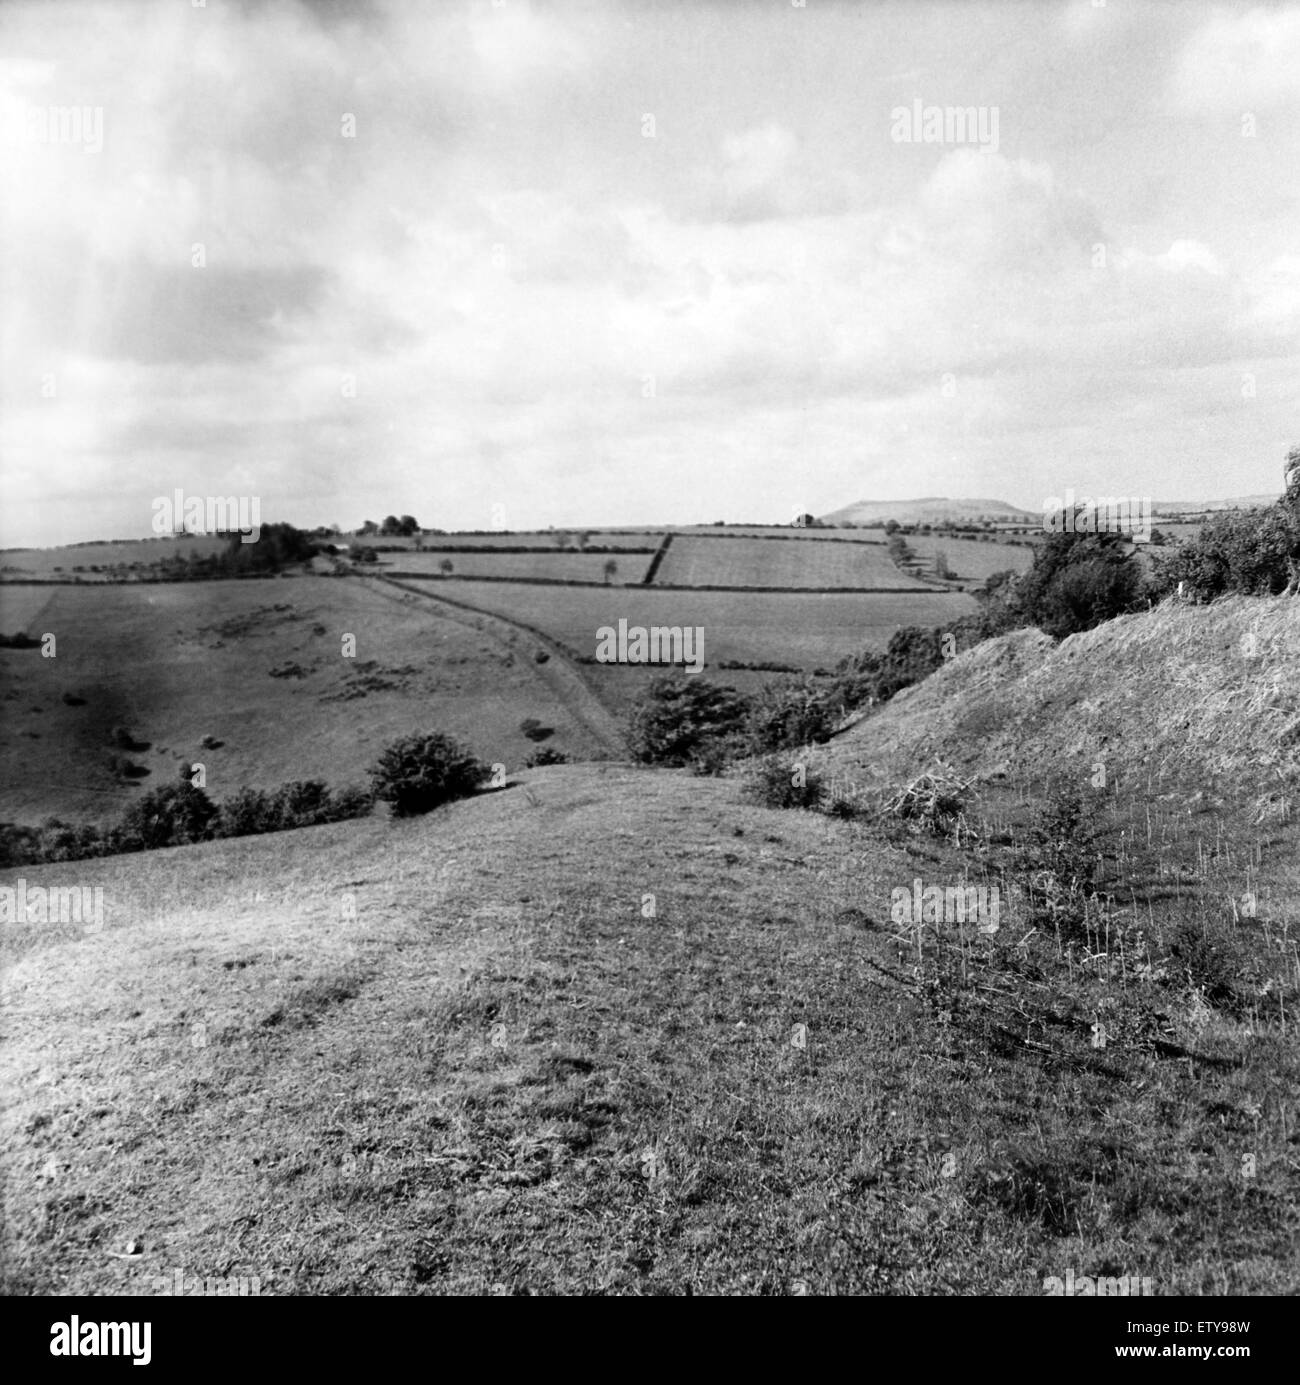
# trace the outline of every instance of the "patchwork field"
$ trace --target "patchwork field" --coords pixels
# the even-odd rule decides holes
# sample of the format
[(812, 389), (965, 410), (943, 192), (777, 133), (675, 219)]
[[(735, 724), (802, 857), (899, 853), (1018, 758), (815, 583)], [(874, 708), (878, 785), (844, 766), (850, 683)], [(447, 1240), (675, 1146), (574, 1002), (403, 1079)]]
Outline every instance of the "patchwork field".
[[(654, 548), (665, 530), (597, 530), (576, 528), (554, 531), (450, 533), (425, 535), (420, 542), (426, 549), (435, 546), (468, 546), (488, 549), (502, 547), (534, 547), (541, 551), (578, 551), (575, 536), (588, 533), (590, 546), (609, 548)], [(413, 537), (343, 535), (339, 541), (349, 544), (399, 548), (417, 551), (417, 540)], [(557, 540), (565, 534), (569, 537), (563, 545)]]
[[(517, 767), (535, 747), (518, 729), (527, 716), (555, 729), (551, 744), (578, 758), (599, 754), (602, 747), (568, 709), (557, 670), (534, 662), (534, 643), (523, 633), (474, 629), (473, 618), (367, 582), (308, 577), (289, 580), (152, 585), (0, 587), (0, 629), (56, 633), (56, 657), (43, 658), (39, 649), (0, 651), (0, 819), (35, 823), (52, 813), (79, 821), (111, 821), (140, 790), (171, 780), (182, 763), (205, 763), (208, 791), (218, 800), (242, 786), (271, 787), (292, 779), (320, 778), (336, 786), (365, 783), (365, 768), (387, 742), (410, 731), (440, 729), (465, 741), (484, 759)], [(116, 726), (125, 726), (143, 749), (128, 752), (112, 744)], [(356, 635), (355, 658), (341, 654), (344, 634)], [(200, 748), (204, 735), (222, 742), (216, 751)]]
[(613, 585), (641, 582), (653, 555), (632, 552), (618, 555), (540, 549), (531, 553), (455, 552), (426, 548), (420, 552), (379, 555), (378, 565), (403, 572), (439, 575), (442, 561), (450, 561), (455, 576), (491, 576), (605, 583), (605, 565), (612, 561), (618, 566), (611, 579)]
[(906, 535), (906, 542), (923, 562), (926, 570), (933, 570), (934, 555), (938, 551), (945, 553), (950, 569), (956, 578), (981, 583), (994, 573), (1006, 570), (1025, 573), (1032, 564), (1034, 549), (1025, 546), (982, 542), (978, 540), (933, 534)]
[(667, 550), (655, 578), (655, 585), (768, 587), (924, 589), (924, 584), (904, 574), (894, 565), (884, 547), (868, 543), (830, 542), (815, 544), (756, 538), (715, 538), (676, 535)]
[(886, 595), (656, 590), (655, 586), (627, 588), (549, 588), (521, 584), (462, 582), (447, 585), (447, 595), (477, 608), (514, 618), (539, 628), (580, 655), (595, 656), (597, 630), (626, 618), (630, 625), (688, 625), (704, 627), (705, 654), (711, 677), (719, 660), (786, 663), (811, 670), (867, 648), (883, 648), (894, 631), (906, 625), (937, 626), (975, 610), (974, 599), (966, 594), (924, 590)]

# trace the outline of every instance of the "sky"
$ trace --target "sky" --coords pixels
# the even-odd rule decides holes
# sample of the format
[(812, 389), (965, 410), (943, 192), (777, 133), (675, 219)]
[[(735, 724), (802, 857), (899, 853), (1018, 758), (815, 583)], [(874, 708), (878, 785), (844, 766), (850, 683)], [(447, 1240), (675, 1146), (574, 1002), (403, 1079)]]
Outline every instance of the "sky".
[(784, 521), (866, 499), (991, 496), (1037, 511), (1054, 495), (1128, 495), (1170, 500), (1281, 492), (1284, 456), (1300, 435), (1300, 7), (1119, 0), (1045, 3), (533, 3), (522, 0), (8, 4), (0, 6), (0, 547), (148, 535), (158, 496), (257, 496), (263, 520), (352, 527), (394, 512), (440, 529)]

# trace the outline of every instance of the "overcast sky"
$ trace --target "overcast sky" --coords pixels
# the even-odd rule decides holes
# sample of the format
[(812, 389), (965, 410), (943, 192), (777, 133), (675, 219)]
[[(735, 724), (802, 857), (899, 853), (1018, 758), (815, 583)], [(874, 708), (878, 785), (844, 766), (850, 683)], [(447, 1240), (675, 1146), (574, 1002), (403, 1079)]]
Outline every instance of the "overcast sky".
[[(1147, 3), (836, 5), (823, 0), (734, 3), (252, 3), (6, 4), (0, 10), (0, 545), (148, 534), (154, 497), (173, 493), (260, 496), (263, 519), (351, 526), (396, 511), (439, 528), (770, 519), (872, 499), (935, 495), (997, 497), (1035, 509), (1062, 492), (1190, 498), (1281, 490), (1283, 456), (1300, 438), (1300, 8)], [(915, 106), (985, 107), (985, 141), (907, 142), (895, 113)], [(51, 106), (92, 112), (80, 132), (49, 122)]]

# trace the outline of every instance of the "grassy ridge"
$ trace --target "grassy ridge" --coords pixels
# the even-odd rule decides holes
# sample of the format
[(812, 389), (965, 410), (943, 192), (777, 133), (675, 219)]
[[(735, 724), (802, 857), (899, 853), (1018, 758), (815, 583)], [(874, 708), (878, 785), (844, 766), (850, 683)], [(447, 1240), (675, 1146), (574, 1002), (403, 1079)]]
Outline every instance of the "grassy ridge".
[[(567, 767), (527, 773), (521, 785), (412, 823), (362, 822), (59, 870), (61, 880), (97, 879), (109, 898), (107, 927), (95, 938), (10, 930), (7, 1147), (13, 1149), (3, 1256), (8, 1291), (147, 1292), (151, 1274), (256, 1275), (268, 1293), (693, 1292), (1041, 1293), (1045, 1275), (1142, 1273), (1160, 1292), (1279, 1292), (1294, 1284), (1296, 1211), (1286, 1159), (1294, 1138), (1295, 1044), (1274, 1023), (1174, 1022), (1191, 1064), (1120, 1030), (1103, 1052), (1089, 1042), (1098, 980), (1056, 974), (1048, 951), (1024, 953), (1016, 904), (996, 937), (930, 929), (917, 945), (888, 918), (891, 888), (958, 868), (946, 845), (739, 803), (734, 784), (622, 768)], [(146, 1245), (138, 1262), (109, 1258), (128, 1238)], [(1165, 988), (1131, 979), (1130, 986), (1168, 1003)]]

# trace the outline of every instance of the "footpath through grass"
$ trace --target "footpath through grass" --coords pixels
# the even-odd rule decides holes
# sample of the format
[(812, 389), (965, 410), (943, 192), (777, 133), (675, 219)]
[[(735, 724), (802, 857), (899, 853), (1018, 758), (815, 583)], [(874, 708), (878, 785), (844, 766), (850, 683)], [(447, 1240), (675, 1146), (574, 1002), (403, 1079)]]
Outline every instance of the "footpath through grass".
[[(1158, 1292), (1284, 1292), (1295, 1287), (1295, 1042), (1270, 1017), (1214, 1013), (1200, 1030), (1148, 1036), (1118, 1022), (1105, 1049), (1093, 1046), (1100, 983), (1031, 931), (1024, 898), (1004, 906), (999, 930), (901, 929), (889, 917), (891, 890), (919, 876), (955, 882), (970, 862), (950, 841), (743, 804), (735, 783), (610, 765), (532, 770), (509, 788), (410, 822), (368, 821), (24, 873), (29, 882), (104, 885), (107, 926), (96, 935), (36, 926), (7, 933), (5, 1289), (10, 1292), (151, 1292), (157, 1275), (257, 1277), (261, 1293), (1040, 1293), (1047, 1275), (1144, 1275)], [(1102, 989), (1163, 1013), (1179, 992), (1131, 975)]]

